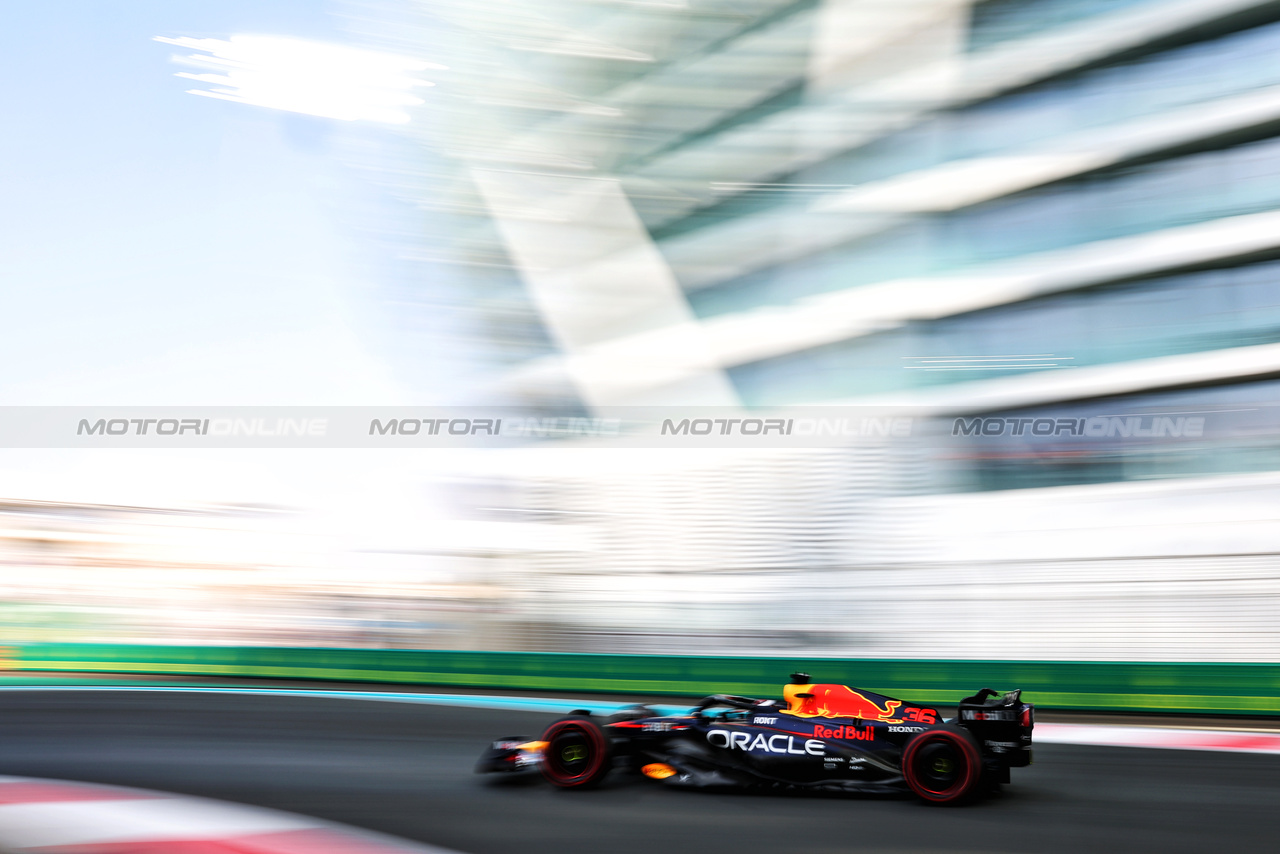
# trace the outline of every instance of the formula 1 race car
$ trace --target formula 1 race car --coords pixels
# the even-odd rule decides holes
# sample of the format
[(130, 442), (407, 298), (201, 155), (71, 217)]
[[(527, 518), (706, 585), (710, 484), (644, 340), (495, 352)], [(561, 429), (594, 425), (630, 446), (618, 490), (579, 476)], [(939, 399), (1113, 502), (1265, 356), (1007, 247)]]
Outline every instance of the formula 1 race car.
[(629, 706), (602, 720), (582, 709), (552, 723), (537, 740), (511, 736), (492, 743), (477, 765), (478, 773), (540, 771), (549, 782), (564, 789), (596, 786), (615, 766), (626, 767), (665, 784), (690, 787), (758, 786), (874, 792), (910, 791), (931, 804), (956, 804), (1009, 781), (1009, 768), (1030, 765), (1034, 707), (1021, 701), (1020, 689), (1001, 694), (988, 688), (960, 701), (956, 718), (945, 722), (933, 708), (835, 684), (812, 684), (807, 674), (796, 673), (784, 690), (785, 703), (725, 695), (708, 696), (687, 714), (663, 716), (649, 706)]

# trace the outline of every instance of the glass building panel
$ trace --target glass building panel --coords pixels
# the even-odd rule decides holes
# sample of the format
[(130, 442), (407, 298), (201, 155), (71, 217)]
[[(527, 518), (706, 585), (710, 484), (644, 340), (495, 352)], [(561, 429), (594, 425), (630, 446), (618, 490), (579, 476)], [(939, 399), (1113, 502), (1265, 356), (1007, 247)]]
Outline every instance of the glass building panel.
[(937, 244), (934, 222), (926, 218), (849, 246), (815, 254), (791, 264), (760, 270), (721, 285), (696, 290), (686, 294), (695, 314), (701, 317), (709, 317), (767, 305), (785, 305), (808, 296), (841, 290), (904, 275), (920, 275), (931, 271), (935, 253), (931, 248)]
[[(1270, 24), (1194, 45), (1173, 49), (1135, 61), (1079, 73), (960, 110), (941, 113), (907, 129), (781, 179), (802, 184), (854, 185), (933, 166), (950, 160), (1012, 152), (1070, 133), (1244, 92), (1257, 87), (1280, 84), (1280, 24)], [(782, 209), (797, 202), (788, 193), (745, 193), (656, 229), (655, 238), (662, 239), (755, 211)], [(794, 99), (774, 106), (794, 106)]]
[[(934, 321), (920, 321), (895, 330), (733, 368), (731, 378), (748, 405), (759, 406), (810, 403), (951, 384), (1048, 369), (1062, 370), (1231, 347), (1280, 341), (1280, 261), (1223, 269), (1055, 295)], [(957, 359), (944, 369), (929, 369), (920, 362), (923, 357)], [(1034, 355), (1053, 357), (1041, 360), (1015, 359), (993, 363), (988, 359)], [(1054, 368), (1015, 368), (1036, 361), (1054, 361)]]
[(1152, 2), (1152, 0), (987, 0), (973, 6), (968, 47), (970, 51), (982, 51), (1009, 40), (1029, 37), (1053, 28)]
[[(703, 316), (758, 307), (762, 281), (768, 281), (768, 303), (908, 276), (962, 272), (965, 267), (1102, 240), (1123, 237), (1230, 216), (1276, 209), (1280, 200), (1280, 138), (1221, 151), (1190, 156), (1054, 185), (952, 214), (921, 218), (912, 226), (887, 232), (740, 280), (716, 286), (714, 295), (701, 290), (690, 295), (696, 313)], [(1237, 164), (1245, 161), (1254, 185), (1247, 193), (1234, 189)]]

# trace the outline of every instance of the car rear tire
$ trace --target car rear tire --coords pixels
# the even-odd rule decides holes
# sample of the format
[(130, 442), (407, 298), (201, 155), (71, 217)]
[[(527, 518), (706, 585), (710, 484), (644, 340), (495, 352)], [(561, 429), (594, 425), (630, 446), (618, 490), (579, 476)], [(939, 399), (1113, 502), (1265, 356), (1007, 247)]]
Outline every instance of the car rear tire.
[(971, 798), (979, 788), (983, 770), (981, 756), (977, 742), (969, 732), (959, 727), (948, 725), (928, 730), (913, 737), (904, 747), (902, 759), (902, 770), (904, 778), (914, 793), (927, 802), (933, 804), (956, 804)]
[(541, 767), (544, 777), (555, 786), (562, 788), (586, 788), (595, 786), (606, 776), (611, 766), (610, 742), (600, 725), (587, 717), (571, 717), (551, 723), (540, 739), (545, 742)]

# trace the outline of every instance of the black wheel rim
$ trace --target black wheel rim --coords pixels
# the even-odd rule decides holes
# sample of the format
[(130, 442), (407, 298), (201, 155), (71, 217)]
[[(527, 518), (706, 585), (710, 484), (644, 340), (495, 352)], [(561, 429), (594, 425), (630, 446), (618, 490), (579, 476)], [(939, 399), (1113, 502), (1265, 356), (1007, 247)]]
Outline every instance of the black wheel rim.
[(569, 778), (577, 777), (589, 771), (593, 754), (593, 746), (587, 734), (579, 730), (571, 729), (557, 734), (548, 745), (545, 752), (545, 761), (549, 763), (558, 777)]
[(913, 767), (916, 777), (924, 788), (934, 793), (944, 793), (956, 786), (963, 779), (965, 768), (965, 757), (948, 742), (934, 741), (921, 747), (914, 758)]

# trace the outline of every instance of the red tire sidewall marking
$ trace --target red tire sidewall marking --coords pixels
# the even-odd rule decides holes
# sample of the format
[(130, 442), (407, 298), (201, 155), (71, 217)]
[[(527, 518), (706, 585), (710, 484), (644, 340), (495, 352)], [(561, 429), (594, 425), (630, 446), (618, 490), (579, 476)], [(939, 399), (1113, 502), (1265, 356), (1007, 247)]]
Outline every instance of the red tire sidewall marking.
[(541, 740), (549, 743), (546, 749), (549, 753), (553, 739), (567, 730), (574, 730), (586, 735), (594, 750), (593, 760), (583, 772), (575, 775), (563, 775), (554, 769), (548, 757), (544, 758), (542, 768), (545, 776), (553, 783), (563, 786), (580, 785), (595, 777), (605, 760), (606, 746), (602, 733), (590, 722), (575, 720), (567, 720), (554, 723), (547, 729)]
[[(908, 745), (903, 758), (902, 766), (907, 783), (918, 796), (935, 803), (948, 803), (960, 799), (970, 792), (981, 771), (981, 759), (974, 745), (967, 739), (958, 734), (945, 730), (940, 730), (920, 737)], [(937, 741), (948, 741), (965, 756), (967, 763), (966, 773), (962, 781), (953, 786), (945, 792), (935, 792), (926, 788), (916, 780), (912, 767), (916, 755), (922, 747)]]

